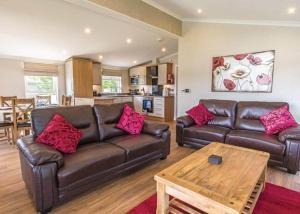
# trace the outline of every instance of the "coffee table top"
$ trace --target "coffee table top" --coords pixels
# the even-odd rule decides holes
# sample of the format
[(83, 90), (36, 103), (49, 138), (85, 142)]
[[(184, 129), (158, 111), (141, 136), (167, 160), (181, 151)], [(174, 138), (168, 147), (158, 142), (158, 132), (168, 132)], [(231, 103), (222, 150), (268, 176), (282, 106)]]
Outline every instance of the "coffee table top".
[[(242, 211), (259, 179), (266, 167), (270, 155), (267, 153), (250, 149), (243, 148), (221, 143), (210, 143), (210, 144), (162, 171), (155, 176), (155, 180), (162, 182), (171, 187), (183, 192), (187, 192), (193, 196), (203, 198), (217, 204), (221, 207), (228, 208), (238, 212)], [(208, 163), (208, 158), (211, 154), (222, 156), (223, 162), (219, 165), (215, 165)]]

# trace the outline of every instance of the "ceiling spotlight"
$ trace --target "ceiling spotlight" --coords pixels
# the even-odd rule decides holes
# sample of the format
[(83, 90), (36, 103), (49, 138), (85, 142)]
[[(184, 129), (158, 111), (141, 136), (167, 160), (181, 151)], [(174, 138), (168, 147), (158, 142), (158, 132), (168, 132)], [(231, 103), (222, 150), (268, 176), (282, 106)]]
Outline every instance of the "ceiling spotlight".
[(137, 64), (137, 63), (136, 59), (134, 62), (133, 60), (133, 64)]
[(99, 58), (100, 60), (104, 58), (103, 57), (102, 55), (99, 55)]
[(161, 50), (162, 52), (166, 52), (166, 48), (164, 46)]
[(197, 11), (200, 15), (202, 13), (202, 9), (198, 9)]
[(131, 38), (127, 38), (126, 40), (127, 44), (128, 44), (132, 43), (132, 39)]
[(288, 14), (294, 14), (296, 12), (296, 8), (289, 8), (288, 10)]
[(86, 34), (90, 34), (91, 33), (91, 29), (89, 28), (85, 28), (84, 31)]

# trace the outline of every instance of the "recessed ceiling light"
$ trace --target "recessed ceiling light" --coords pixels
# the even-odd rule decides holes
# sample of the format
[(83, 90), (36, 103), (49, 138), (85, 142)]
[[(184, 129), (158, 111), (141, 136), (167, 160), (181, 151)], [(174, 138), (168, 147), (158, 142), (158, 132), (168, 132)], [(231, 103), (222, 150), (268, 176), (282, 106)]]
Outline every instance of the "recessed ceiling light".
[(161, 50), (162, 52), (166, 52), (166, 48), (164, 46)]
[(294, 14), (296, 12), (296, 8), (289, 8), (288, 10), (288, 14)]
[(134, 62), (133, 60), (133, 64), (137, 64), (137, 63), (136, 59)]
[(197, 11), (200, 15), (202, 13), (202, 9), (198, 9)]
[(132, 39), (131, 38), (127, 38), (126, 41), (128, 44), (132, 43)]
[(100, 60), (104, 58), (103, 57), (102, 55), (99, 55), (99, 58)]
[(62, 50), (62, 54), (66, 55), (67, 53), (67, 51), (66, 50)]
[(84, 31), (86, 34), (90, 34), (91, 33), (91, 29), (89, 28), (85, 28)]

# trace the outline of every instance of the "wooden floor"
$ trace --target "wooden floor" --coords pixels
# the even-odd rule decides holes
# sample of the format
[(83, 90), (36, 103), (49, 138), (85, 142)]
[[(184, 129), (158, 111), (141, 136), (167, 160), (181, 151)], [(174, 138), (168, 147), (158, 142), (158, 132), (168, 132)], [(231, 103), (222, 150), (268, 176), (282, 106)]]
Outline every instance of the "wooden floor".
[[(175, 123), (171, 124), (172, 135), (171, 140), (171, 153), (166, 160), (157, 160), (143, 169), (127, 176), (116, 179), (87, 193), (82, 195), (71, 201), (53, 209), (52, 213), (59, 213), (63, 214), (70, 213), (94, 213), (120, 214), (125, 213), (156, 192), (156, 188), (153, 176), (161, 170), (180, 160), (195, 151), (194, 149), (178, 147), (175, 141)], [(16, 148), (0, 141), (0, 213), (36, 213), (21, 177), (20, 167), (18, 153)], [(271, 183), (286, 187), (300, 192), (300, 174), (294, 175), (289, 174), (279, 169), (269, 167), (268, 172), (267, 181)]]

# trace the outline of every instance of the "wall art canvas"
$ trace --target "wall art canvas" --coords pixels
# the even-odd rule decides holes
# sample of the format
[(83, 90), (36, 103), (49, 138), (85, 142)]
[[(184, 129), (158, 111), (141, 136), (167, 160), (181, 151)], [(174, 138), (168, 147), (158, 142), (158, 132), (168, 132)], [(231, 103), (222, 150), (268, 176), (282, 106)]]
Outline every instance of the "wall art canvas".
[(254, 53), (215, 57), (213, 58), (212, 91), (217, 92), (264, 92), (268, 93), (272, 92), (273, 76), (274, 68), (275, 50), (271, 51), (267, 51)]

